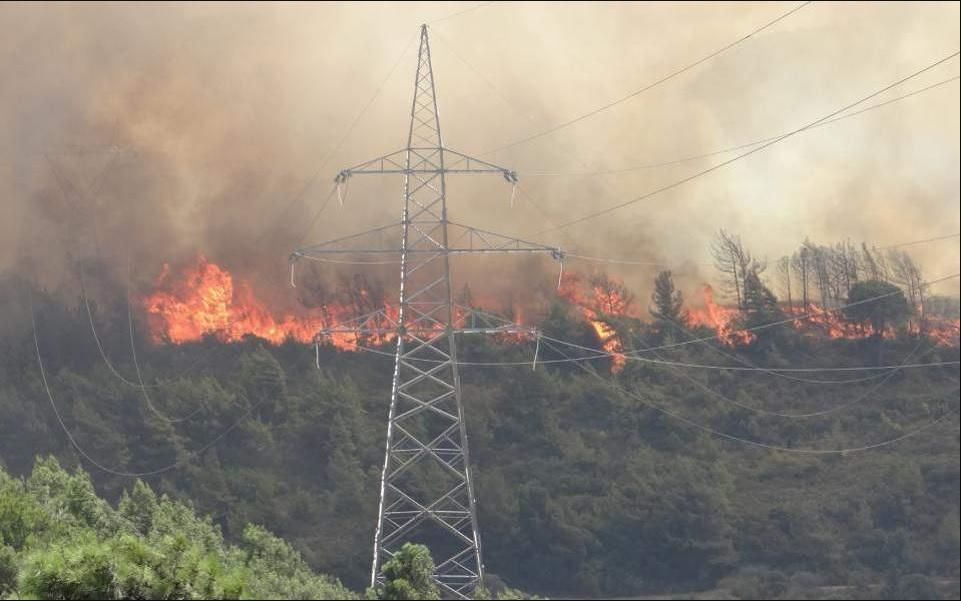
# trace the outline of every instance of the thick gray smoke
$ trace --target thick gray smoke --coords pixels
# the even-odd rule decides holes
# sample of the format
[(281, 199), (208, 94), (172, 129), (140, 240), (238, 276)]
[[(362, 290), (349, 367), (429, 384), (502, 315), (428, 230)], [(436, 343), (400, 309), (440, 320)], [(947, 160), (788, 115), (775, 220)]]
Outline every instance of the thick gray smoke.
[[(399, 218), (400, 181), (353, 181), (345, 207), (333, 200), (311, 232), (304, 231), (339, 168), (404, 146), (415, 55), (412, 43), (419, 25), (473, 5), (452, 3), (367, 5), (131, 4), (4, 4), (0, 9), (0, 114), (4, 116), (0, 179), (0, 269), (23, 268), (26, 255), (33, 274), (53, 288), (70, 279), (74, 260), (98, 258), (118, 275), (130, 269), (141, 286), (155, 277), (164, 262), (183, 262), (202, 252), (255, 282), (260, 296), (285, 295), (286, 255), (299, 242), (334, 238)], [(451, 182), (451, 214), (459, 221), (524, 237), (579, 215), (634, 197), (710, 165), (708, 160), (608, 176), (538, 175), (536, 171), (583, 172), (660, 162), (751, 141), (795, 128), (958, 49), (958, 4), (814, 4), (757, 37), (650, 92), (556, 134), (483, 157), (519, 170), (524, 191), (511, 211), (502, 180)], [(675, 265), (689, 291), (710, 276), (708, 242), (718, 227), (738, 232), (755, 253), (775, 259), (808, 237), (824, 243), (846, 238), (883, 245), (955, 232), (959, 230), (959, 91), (955, 81), (924, 94), (796, 137), (692, 183), (543, 240), (588, 254), (642, 259)], [(493, 4), (433, 25), (433, 53), (446, 144), (476, 155), (575, 116), (639, 87), (739, 37), (789, 9), (792, 4)], [(501, 297), (517, 292), (516, 281), (550, 281), (556, 274), (548, 260), (465, 264), (464, 283), (482, 272)], [(916, 255), (931, 277), (958, 270), (958, 239), (915, 248)], [(609, 267), (644, 297), (655, 266)], [(878, 101), (957, 75), (956, 59)], [(379, 85), (380, 94), (340, 148), (322, 164)], [(402, 52), (406, 52), (393, 76), (383, 81)]]

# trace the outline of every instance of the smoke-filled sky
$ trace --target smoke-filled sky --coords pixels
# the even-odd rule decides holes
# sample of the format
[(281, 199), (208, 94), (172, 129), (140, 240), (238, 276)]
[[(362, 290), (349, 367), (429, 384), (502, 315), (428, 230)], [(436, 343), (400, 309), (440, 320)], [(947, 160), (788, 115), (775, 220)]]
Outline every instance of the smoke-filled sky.
[[(479, 5), (475, 3), (425, 3), (3, 4), (0, 8), (0, 111), (4, 136), (0, 138), (0, 270), (21, 265), (24, 254), (49, 286), (68, 275), (68, 259), (99, 257), (119, 269), (130, 263), (141, 281), (153, 279), (163, 261), (179, 261), (201, 251), (264, 282), (284, 284), (287, 254), (300, 240), (319, 241), (385, 224), (401, 215), (401, 181), (354, 180), (343, 208), (334, 200), (309, 233), (303, 232), (339, 169), (405, 146), (419, 26)], [(744, 35), (792, 8), (797, 3), (491, 3), (431, 25), (432, 52), (445, 144), (517, 170), (523, 187), (512, 210), (503, 180), (460, 179), (449, 184), (451, 219), (527, 238), (555, 224), (627, 200), (734, 156), (726, 154), (670, 166), (602, 176), (569, 173), (630, 167), (691, 156), (781, 134), (820, 118), (959, 49), (959, 3), (812, 3), (768, 30), (651, 90), (558, 132), (499, 152), (487, 152), (585, 113), (651, 83)], [(793, 137), (684, 185), (598, 219), (537, 238), (586, 254), (664, 262), (697, 281), (710, 278), (708, 243), (719, 227), (737, 232), (755, 253), (775, 260), (808, 237), (823, 244), (841, 240), (886, 245), (959, 232), (959, 86), (956, 80), (913, 97)], [(957, 238), (910, 248), (930, 278), (958, 271), (959, 242)], [(959, 75), (958, 57), (870, 101), (877, 103)], [(631, 282), (648, 281), (654, 267), (611, 268)], [(324, 163), (379, 88), (379, 93), (340, 147)], [(504, 280), (511, 280), (510, 263), (496, 262)], [(958, 294), (958, 279), (938, 290)]]

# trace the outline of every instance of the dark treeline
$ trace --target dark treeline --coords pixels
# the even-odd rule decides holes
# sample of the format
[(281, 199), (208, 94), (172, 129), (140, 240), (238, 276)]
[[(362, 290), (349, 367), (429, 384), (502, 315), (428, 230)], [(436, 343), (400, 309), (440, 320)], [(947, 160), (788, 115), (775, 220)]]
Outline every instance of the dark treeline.
[[(538, 366), (461, 368), (486, 565), (496, 589), (499, 581), (540, 594), (609, 596), (719, 589), (740, 597), (836, 597), (956, 595), (959, 566), (959, 505), (958, 366), (880, 372), (800, 373), (790, 379), (758, 371), (701, 370), (632, 360), (614, 377), (607, 358), (584, 364), (548, 363), (563, 356), (544, 344)], [(0, 347), (0, 461), (11, 475), (30, 475), (37, 456), (54, 455), (64, 466), (84, 466), (105, 499), (115, 504), (134, 483), (96, 468), (74, 451), (49, 404), (38, 366), (29, 308), (32, 303), (47, 380), (67, 428), (92, 459), (116, 471), (142, 473), (183, 460), (182, 467), (143, 479), (159, 494), (190, 502), (222, 531), (227, 542), (242, 545), (248, 523), (262, 525), (290, 542), (312, 568), (363, 591), (368, 575), (392, 364), (389, 356), (321, 347), (317, 370), (312, 349), (293, 342), (274, 347), (255, 339), (225, 346), (212, 338), (196, 344), (157, 346), (135, 338), (148, 393), (117, 378), (135, 379), (125, 305), (93, 307), (94, 321), (117, 375), (105, 365), (95, 346), (82, 299), (63, 301), (13, 277), (0, 285), (4, 327)], [(732, 349), (715, 342), (677, 345), (713, 332), (685, 325), (683, 300), (666, 273), (657, 278), (650, 321), (610, 316), (626, 350), (671, 345), (641, 356), (660, 361), (776, 367), (835, 367), (959, 360), (958, 347), (943, 347), (903, 326), (910, 315), (909, 293), (882, 312), (897, 328), (897, 337), (834, 340), (803, 335), (789, 326), (764, 329), (744, 348)], [(743, 326), (766, 323), (784, 306), (754, 270), (736, 260)], [(558, 299), (541, 328), (549, 336), (596, 348), (599, 342), (579, 311)], [(460, 357), (467, 362), (530, 361), (534, 343), (467, 337)], [(871, 451), (815, 455), (761, 449), (743, 440), (792, 449), (856, 449), (902, 436), (939, 420), (922, 433)], [(883, 286), (886, 278), (857, 277), (842, 297)], [(652, 405), (740, 440), (721, 439), (652, 409)], [(844, 320), (868, 324), (877, 314), (846, 311)], [(858, 382), (827, 384), (816, 380), (853, 378)], [(770, 414), (826, 414), (802, 419)]]
[[(766, 273), (786, 306), (804, 308), (816, 303), (823, 308), (836, 308), (846, 302), (853, 287), (862, 281), (876, 281), (898, 286), (903, 290), (907, 301), (918, 319), (924, 319), (924, 309), (929, 301), (922, 270), (907, 251), (896, 247), (881, 248), (869, 247), (865, 242), (858, 246), (849, 241), (825, 245), (818, 244), (806, 239), (793, 254), (782, 256), (770, 266), (766, 259), (757, 258), (744, 245), (738, 236), (721, 229), (710, 247), (715, 265), (721, 277), (725, 290), (740, 308), (744, 308), (744, 293), (747, 279), (754, 275), (760, 276)], [(935, 301), (933, 308), (936, 312), (941, 308), (941, 301)]]

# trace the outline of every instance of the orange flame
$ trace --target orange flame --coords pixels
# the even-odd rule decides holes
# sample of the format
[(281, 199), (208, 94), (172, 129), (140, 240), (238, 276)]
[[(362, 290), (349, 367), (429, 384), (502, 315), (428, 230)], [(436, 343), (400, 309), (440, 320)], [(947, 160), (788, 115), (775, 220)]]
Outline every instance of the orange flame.
[(737, 329), (736, 322), (740, 312), (735, 308), (718, 305), (714, 300), (713, 288), (706, 283), (702, 289), (704, 308), (690, 309), (688, 320), (691, 326), (704, 326), (715, 330), (722, 343), (731, 347), (748, 345), (757, 338), (753, 332)]
[(600, 284), (591, 285), (591, 297), (584, 295), (580, 289), (581, 278), (575, 274), (566, 274), (562, 280), (558, 294), (579, 309), (593, 329), (604, 350), (611, 354), (612, 364), (611, 369), (612, 373), (619, 373), (626, 364), (626, 358), (623, 354), (623, 344), (616, 331), (603, 317), (604, 315), (613, 316), (629, 315), (629, 303), (619, 290), (620, 286), (605, 287)]
[(248, 282), (236, 282), (229, 272), (200, 255), (195, 265), (186, 269), (178, 281), (174, 281), (170, 266), (166, 264), (156, 282), (157, 291), (144, 298), (142, 302), (150, 322), (151, 337), (156, 343), (167, 341), (178, 344), (199, 340), (206, 335), (213, 335), (228, 343), (238, 341), (248, 334), (252, 334), (277, 345), (289, 338), (302, 342), (311, 342), (315, 330), (310, 319), (303, 319), (290, 314), (274, 315), (254, 295)]
[(931, 340), (937, 345), (947, 347), (955, 347), (961, 345), (961, 320), (939, 317), (929, 316), (925, 318), (924, 331)]
[[(200, 340), (205, 336), (214, 336), (225, 342), (238, 342), (249, 334), (279, 345), (288, 339), (304, 343), (311, 343), (318, 333), (325, 330), (324, 340), (341, 350), (358, 350), (358, 345), (385, 344), (397, 336), (392, 329), (398, 318), (397, 308), (389, 303), (382, 303), (386, 319), (372, 320), (367, 323), (350, 325), (381, 330), (375, 333), (360, 334), (345, 327), (345, 332), (336, 330), (358, 315), (357, 307), (350, 303), (329, 303), (311, 310), (303, 309), (295, 313), (270, 311), (264, 302), (255, 296), (248, 282), (235, 279), (230, 272), (199, 254), (195, 262), (175, 275), (166, 263), (155, 283), (155, 291), (142, 299), (142, 305), (148, 317), (151, 340), (155, 343), (181, 344)], [(370, 291), (363, 289), (355, 291), (367, 312), (371, 308)], [(454, 309), (455, 322), (467, 322), (469, 315), (462, 309)], [(508, 335), (504, 339), (520, 341), (530, 339), (526, 334)], [(419, 326), (442, 330), (444, 324), (436, 323), (431, 326)]]
[[(870, 324), (857, 324), (847, 321), (839, 311), (826, 309), (812, 302), (807, 307), (793, 306), (781, 306), (788, 317), (797, 317), (790, 325), (804, 335), (826, 337), (832, 339), (858, 340), (873, 336), (874, 332)], [(718, 305), (713, 299), (713, 290), (710, 285), (705, 284), (703, 289), (704, 307), (689, 310), (689, 324), (693, 326), (705, 326), (715, 330), (722, 343), (731, 347), (748, 345), (757, 338), (753, 332), (736, 329), (736, 320), (740, 313), (737, 308)], [(959, 345), (959, 320), (929, 316), (925, 319), (924, 332), (935, 344), (948, 347)], [(881, 334), (884, 338), (893, 339), (898, 335), (895, 327), (889, 327)], [(914, 334), (919, 334), (921, 329), (916, 322), (912, 322), (907, 329)]]
[[(155, 291), (142, 299), (142, 306), (147, 314), (152, 342), (179, 344), (201, 340), (205, 336), (214, 336), (225, 342), (237, 342), (249, 334), (279, 345), (288, 339), (304, 343), (311, 343), (322, 329), (335, 329), (357, 315), (357, 309), (349, 303), (330, 303), (314, 309), (302, 309), (295, 313), (272, 311), (256, 296), (248, 282), (234, 278), (228, 270), (199, 255), (194, 264), (175, 274), (166, 263), (155, 283)], [(612, 372), (620, 372), (626, 363), (622, 340), (607, 318), (613, 316), (635, 316), (623, 286), (617, 281), (602, 279), (586, 284), (578, 274), (566, 274), (558, 294), (578, 309), (593, 329), (603, 349), (612, 355)], [(792, 322), (793, 327), (806, 335), (851, 339), (865, 338), (873, 334), (870, 326), (851, 324), (840, 313), (810, 305), (806, 307), (784, 307), (785, 314), (800, 318)], [(688, 324), (708, 327), (716, 331), (722, 343), (731, 347), (748, 345), (756, 339), (755, 333), (737, 328), (738, 309), (716, 304), (710, 285), (703, 287), (704, 307), (689, 310)], [(924, 333), (939, 346), (957, 346), (959, 342), (959, 320), (928, 315), (924, 323)], [(395, 339), (393, 331), (364, 337), (352, 332), (331, 331), (325, 339), (340, 350), (357, 350), (359, 344), (383, 344)], [(526, 323), (526, 307), (514, 306), (515, 324)], [(504, 334), (502, 340), (518, 342), (530, 340), (526, 334)], [(390, 319), (397, 320), (397, 308), (385, 302), (383, 310)], [(369, 307), (368, 290), (362, 289), (357, 292)], [(455, 320), (462, 321), (468, 317), (460, 311), (455, 311)], [(922, 331), (915, 321), (908, 329), (916, 334)], [(882, 334), (890, 339), (897, 334), (892, 327)]]

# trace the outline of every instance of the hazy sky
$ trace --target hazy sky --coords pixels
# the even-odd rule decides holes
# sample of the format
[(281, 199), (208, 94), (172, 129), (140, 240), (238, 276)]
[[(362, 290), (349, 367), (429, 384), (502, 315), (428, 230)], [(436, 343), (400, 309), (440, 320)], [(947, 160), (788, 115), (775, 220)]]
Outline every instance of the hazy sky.
[[(3, 4), (0, 9), (0, 112), (5, 136), (0, 138), (1, 266), (14, 265), (24, 247), (53, 274), (65, 255), (99, 255), (124, 265), (128, 256), (153, 275), (161, 262), (203, 251), (236, 266), (276, 269), (282, 282), (285, 259), (339, 168), (404, 146), (419, 26), (480, 4), (431, 2), (384, 4)], [(519, 170), (523, 188), (557, 223), (627, 200), (734, 156), (722, 155), (672, 166), (604, 176), (536, 174), (616, 169), (681, 158), (777, 135), (822, 117), (959, 49), (959, 3), (841, 3), (815, 2), (744, 43), (639, 96), (554, 134), (482, 157)], [(796, 136), (683, 186), (541, 240), (591, 254), (666, 262), (684, 269), (708, 260), (707, 242), (720, 226), (738, 233), (756, 253), (775, 259), (808, 237), (824, 243), (847, 239), (884, 245), (959, 232), (959, 85), (954, 81), (911, 98)], [(431, 25), (433, 58), (445, 144), (478, 156), (624, 96), (745, 35), (799, 3), (493, 3)], [(498, 179), (451, 182), (451, 218), (525, 238), (551, 226), (523, 194), (510, 210), (510, 190)], [(317, 241), (383, 224), (400, 216), (400, 181), (352, 183), (346, 207), (330, 206), (306, 240)], [(958, 271), (958, 238), (912, 248), (930, 278)], [(869, 102), (876, 103), (959, 75), (959, 59), (955, 58)], [(299, 201), (299, 195), (378, 88), (378, 96)], [(63, 199), (62, 182), (96, 191), (87, 198)], [(650, 276), (650, 270), (624, 268), (628, 280)], [(102, 152), (112, 144), (131, 152), (124, 154)], [(941, 291), (958, 291), (957, 279)]]

